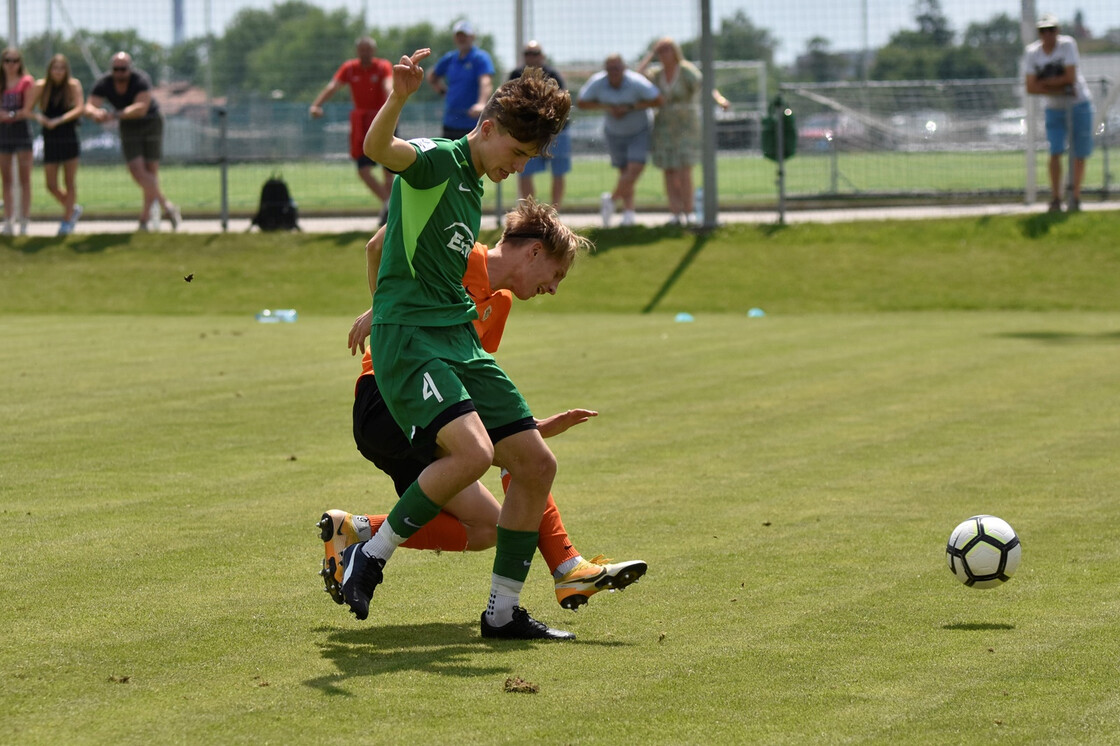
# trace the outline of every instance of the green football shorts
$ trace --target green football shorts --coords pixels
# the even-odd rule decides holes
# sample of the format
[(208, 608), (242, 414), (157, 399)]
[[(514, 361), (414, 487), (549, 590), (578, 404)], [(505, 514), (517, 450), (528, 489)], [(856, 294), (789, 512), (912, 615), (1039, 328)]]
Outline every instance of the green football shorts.
[(446, 411), (453, 408), (461, 413), (471, 409), (464, 403), (471, 402), (487, 430), (492, 433), (519, 421), (532, 420), (531, 411), (516, 387), (490, 354), (483, 350), (471, 323), (447, 327), (424, 327), (389, 325), (374, 325), (371, 343), (371, 356), (378, 385), (393, 417), (411, 441)]

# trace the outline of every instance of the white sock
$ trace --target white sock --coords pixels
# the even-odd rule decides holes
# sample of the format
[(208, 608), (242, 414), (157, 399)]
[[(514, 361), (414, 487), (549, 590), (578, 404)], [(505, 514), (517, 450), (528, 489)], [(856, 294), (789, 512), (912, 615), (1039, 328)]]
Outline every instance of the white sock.
[(487, 621), (491, 626), (498, 627), (508, 624), (512, 619), (513, 608), (518, 605), (519, 595), (524, 583), (492, 573), (492, 586), (486, 614)]
[(397, 546), (408, 540), (394, 532), (386, 519), (372, 538), (361, 546), (361, 551), (369, 557), (382, 559), (386, 561), (391, 557)]
[(566, 574), (576, 567), (584, 559), (579, 555), (578, 555), (561, 563), (553, 574), (554, 580), (558, 581)]

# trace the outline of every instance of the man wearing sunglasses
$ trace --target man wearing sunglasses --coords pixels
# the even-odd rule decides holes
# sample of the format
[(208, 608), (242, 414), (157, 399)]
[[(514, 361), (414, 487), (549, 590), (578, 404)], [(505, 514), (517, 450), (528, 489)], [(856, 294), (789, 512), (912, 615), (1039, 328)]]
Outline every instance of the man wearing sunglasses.
[(1050, 212), (1062, 212), (1062, 156), (1065, 152), (1067, 140), (1071, 143), (1073, 151), (1072, 189), (1067, 208), (1070, 213), (1080, 211), (1080, 197), (1086, 162), (1093, 149), (1092, 130), (1093, 111), (1088, 86), (1079, 68), (1080, 63), (1078, 46), (1072, 37), (1059, 34), (1057, 17), (1051, 14), (1042, 14), (1037, 23), (1039, 39), (1028, 46), (1025, 55), (1026, 89), (1029, 94), (1046, 96), (1045, 125), (1050, 154), (1049, 171), (1052, 198), (1049, 208)]
[[(95, 83), (85, 107), (85, 114), (98, 123), (105, 124), (115, 119), (119, 121), (123, 154), (131, 176), (143, 191), (143, 204), (139, 224), (142, 231), (149, 230), (153, 204), (158, 203), (170, 221), (173, 229), (177, 229), (181, 216), (178, 208), (167, 199), (161, 190), (159, 179), (159, 162), (162, 156), (163, 118), (158, 104), (152, 95), (152, 84), (147, 74), (133, 67), (131, 56), (123, 51), (115, 54), (111, 61), (111, 71), (103, 76)], [(112, 105), (112, 111), (102, 108), (105, 103)]]

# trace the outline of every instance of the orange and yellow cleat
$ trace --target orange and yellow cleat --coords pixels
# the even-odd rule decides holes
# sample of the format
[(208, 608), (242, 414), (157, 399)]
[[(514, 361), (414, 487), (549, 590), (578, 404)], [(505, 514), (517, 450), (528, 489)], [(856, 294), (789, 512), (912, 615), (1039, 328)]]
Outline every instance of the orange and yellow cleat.
[(325, 584), (325, 590), (338, 605), (345, 602), (341, 587), (344, 571), (341, 555), (348, 546), (371, 539), (372, 532), (368, 517), (364, 515), (354, 515), (338, 509), (332, 509), (323, 514), (321, 520), (317, 523), (324, 546), (325, 556), (320, 574)]
[(620, 590), (626, 588), (644, 575), (647, 570), (647, 563), (638, 560), (613, 563), (601, 554), (590, 560), (585, 559), (560, 579), (555, 581), (555, 590), (558, 602), (565, 609), (574, 610), (588, 602), (589, 597), (602, 590)]

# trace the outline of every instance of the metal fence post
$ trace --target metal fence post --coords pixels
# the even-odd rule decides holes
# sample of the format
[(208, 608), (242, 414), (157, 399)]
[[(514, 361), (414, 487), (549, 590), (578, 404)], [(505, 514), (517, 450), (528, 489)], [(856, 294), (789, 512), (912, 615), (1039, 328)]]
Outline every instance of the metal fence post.
[(1102, 77), (1099, 82), (1101, 90), (1101, 94), (1100, 98), (1102, 109), (1100, 113), (1101, 121), (1105, 123), (1104, 130), (1104, 135), (1101, 139), (1102, 162), (1103, 168), (1102, 199), (1107, 200), (1109, 196), (1110, 178), (1108, 138), (1109, 134), (1107, 126), (1107, 111), (1102, 110), (1108, 99), (1108, 78)]
[(778, 190), (778, 219), (779, 225), (785, 225), (785, 180), (784, 153), (785, 105), (780, 96), (773, 103), (772, 116), (775, 123), (776, 153), (777, 170), (778, 176), (777, 182)]
[(222, 232), (228, 231), (229, 212), (228, 189), (228, 142), (227, 109), (223, 107), (217, 107), (216, 112), (219, 119), (219, 152), (220, 174), (220, 214)]
[(702, 73), (700, 103), (701, 107), (702, 147), (701, 157), (703, 198), (702, 211), (702, 227), (708, 229), (718, 226), (719, 198), (717, 171), (717, 149), (715, 121), (713, 106), (713, 90), (715, 86), (714, 43), (711, 31), (711, 0), (699, 0), (701, 22), (700, 35), (701, 43), (700, 48)]

